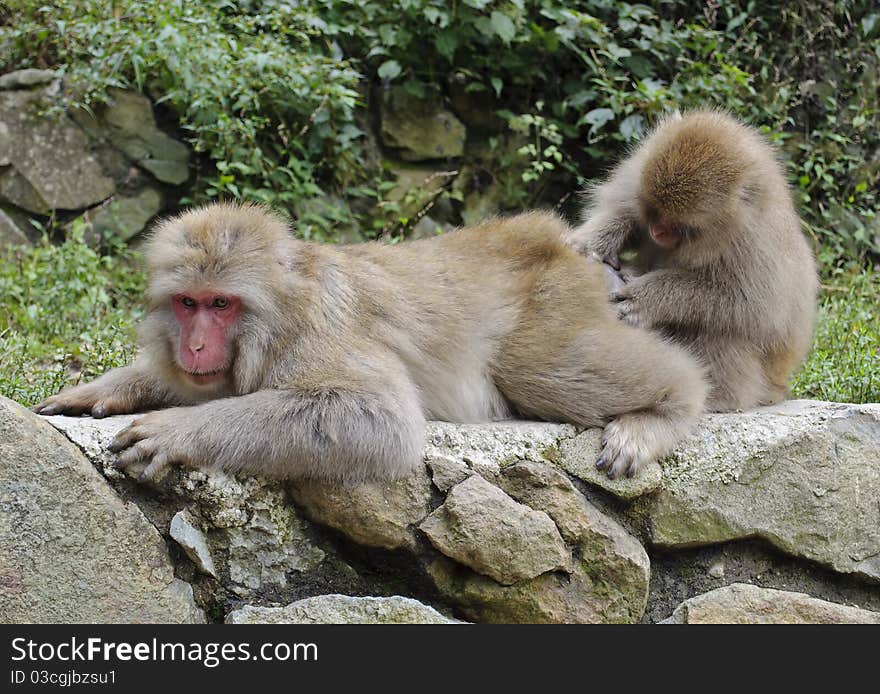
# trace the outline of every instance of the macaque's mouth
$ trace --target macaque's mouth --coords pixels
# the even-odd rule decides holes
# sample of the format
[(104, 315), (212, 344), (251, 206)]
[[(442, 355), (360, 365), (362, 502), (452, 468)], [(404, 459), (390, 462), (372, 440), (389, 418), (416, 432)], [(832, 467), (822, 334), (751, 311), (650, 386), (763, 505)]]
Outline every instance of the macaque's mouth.
[(198, 385), (207, 385), (221, 380), (225, 378), (228, 372), (228, 369), (224, 368), (208, 372), (191, 372), (184, 370), (184, 372), (189, 379)]

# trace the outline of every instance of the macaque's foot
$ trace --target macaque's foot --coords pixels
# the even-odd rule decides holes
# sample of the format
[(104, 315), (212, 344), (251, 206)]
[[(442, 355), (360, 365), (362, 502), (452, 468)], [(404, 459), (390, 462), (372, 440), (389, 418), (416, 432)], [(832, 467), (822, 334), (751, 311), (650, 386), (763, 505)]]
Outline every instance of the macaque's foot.
[(117, 434), (108, 446), (108, 450), (119, 454), (115, 466), (123, 470), (134, 464), (146, 464), (137, 481), (154, 481), (160, 479), (173, 462), (193, 465), (191, 457), (180, 443), (181, 438), (180, 433), (181, 422), (169, 417), (167, 413), (176, 410), (167, 410), (148, 414), (139, 418)]
[(607, 476), (611, 479), (615, 479), (624, 473), (628, 478), (636, 475), (643, 465), (650, 461), (651, 456), (644, 438), (639, 431), (637, 421), (624, 416), (614, 420), (607, 425), (603, 433), (600, 455), (596, 463), (597, 470), (607, 470)]
[(112, 393), (91, 384), (86, 384), (71, 388), (48, 398), (32, 408), (33, 412), (44, 416), (57, 415), (78, 416), (84, 414), (88, 414), (95, 418), (102, 418), (110, 415), (127, 413), (131, 411), (127, 403)]

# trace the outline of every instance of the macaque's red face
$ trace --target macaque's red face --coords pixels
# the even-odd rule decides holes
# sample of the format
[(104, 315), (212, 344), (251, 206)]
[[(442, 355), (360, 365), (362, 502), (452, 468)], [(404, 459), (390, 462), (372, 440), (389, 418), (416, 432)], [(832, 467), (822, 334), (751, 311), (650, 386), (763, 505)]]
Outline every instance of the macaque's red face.
[(669, 220), (665, 219), (661, 217), (649, 223), (648, 228), (651, 238), (656, 245), (666, 250), (671, 250), (677, 247), (682, 239), (682, 233), (677, 225)]
[(238, 297), (210, 291), (198, 293), (180, 293), (172, 296), (172, 309), (180, 327), (179, 362), (191, 380), (200, 385), (212, 383), (225, 377), (232, 364), (231, 343), (229, 339), (229, 331), (240, 313), (241, 302)]

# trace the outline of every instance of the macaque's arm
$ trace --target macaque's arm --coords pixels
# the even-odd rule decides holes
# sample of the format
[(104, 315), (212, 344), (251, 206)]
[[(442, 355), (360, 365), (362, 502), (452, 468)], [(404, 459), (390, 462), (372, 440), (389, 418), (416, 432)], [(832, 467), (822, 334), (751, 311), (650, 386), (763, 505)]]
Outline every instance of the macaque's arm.
[(620, 255), (626, 248), (631, 248), (638, 229), (637, 219), (621, 216), (612, 216), (603, 211), (599, 211), (595, 216), (591, 218), (575, 231), (580, 241), (578, 249), (589, 257), (606, 264), (617, 270), (621, 269)]
[(126, 414), (153, 408), (163, 407), (179, 403), (180, 399), (170, 391), (152, 374), (156, 371), (141, 358), (136, 360), (132, 365), (114, 369), (91, 382), (74, 386), (44, 400), (33, 408), (34, 412), (44, 415), (55, 415), (59, 414), (75, 416), (87, 413), (96, 418), (117, 414)]
[(291, 383), (285, 388), (262, 390), (251, 394), (211, 401), (197, 406), (177, 408), (148, 413), (117, 434), (109, 450), (120, 453), (118, 466), (147, 463), (141, 479), (154, 478), (173, 461), (194, 467), (214, 467), (229, 472), (243, 471), (277, 477), (309, 477), (356, 480), (399, 475), (418, 463), (424, 443), (424, 421), (414, 387), (402, 373), (373, 369), (369, 374), (338, 370), (323, 381)]
[(692, 271), (673, 269), (659, 269), (631, 278), (625, 285), (612, 295), (619, 317), (632, 324), (642, 327), (661, 327), (666, 326), (736, 336), (751, 336), (755, 328), (755, 303), (743, 295), (742, 287), (717, 277), (708, 278)]

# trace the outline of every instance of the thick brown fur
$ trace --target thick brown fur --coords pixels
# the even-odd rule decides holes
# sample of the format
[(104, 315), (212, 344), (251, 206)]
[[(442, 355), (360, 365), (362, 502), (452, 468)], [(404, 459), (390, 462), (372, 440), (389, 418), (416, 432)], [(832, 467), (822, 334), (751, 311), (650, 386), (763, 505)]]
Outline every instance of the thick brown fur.
[[(44, 401), (34, 409), (40, 413), (102, 416), (170, 406), (139, 418), (113, 442), (123, 464), (146, 462), (148, 478), (172, 461), (287, 477), (313, 477), (346, 481), (398, 476), (420, 463), (425, 418), (457, 422), (483, 422), (517, 415), (606, 428), (601, 463), (612, 475), (635, 472), (644, 462), (669, 452), (700, 416), (707, 390), (701, 368), (684, 350), (615, 319), (602, 266), (579, 256), (562, 241), (568, 227), (552, 214), (530, 213), (420, 241), (398, 244), (320, 245), (295, 240), (278, 218), (262, 207), (225, 204), (196, 209), (159, 225), (145, 252), (152, 278), (148, 293), (149, 311), (140, 331), (141, 352), (134, 363)], [(181, 336), (170, 307), (175, 291), (220, 290), (242, 298), (242, 313), (230, 337), (235, 355), (227, 378), (205, 387), (189, 382), (174, 358)]]
[[(569, 235), (569, 242), (580, 251), (620, 268), (620, 253), (633, 252), (632, 265), (622, 268), (628, 283), (614, 294), (620, 316), (633, 325), (652, 328), (686, 346), (708, 369), (712, 387), (707, 407), (718, 412), (776, 403), (788, 395), (788, 379), (808, 352), (813, 328), (818, 284), (814, 256), (802, 233), (783, 170), (773, 150), (759, 133), (721, 112), (703, 110), (664, 120), (612, 173), (608, 180), (593, 190), (583, 224)], [(665, 249), (652, 242), (646, 228), (658, 219), (671, 220), (682, 235), (676, 248)]]

